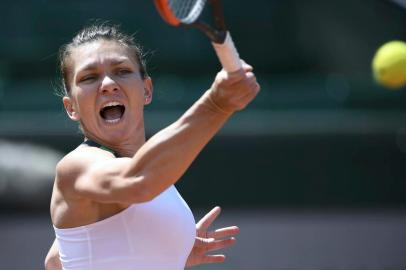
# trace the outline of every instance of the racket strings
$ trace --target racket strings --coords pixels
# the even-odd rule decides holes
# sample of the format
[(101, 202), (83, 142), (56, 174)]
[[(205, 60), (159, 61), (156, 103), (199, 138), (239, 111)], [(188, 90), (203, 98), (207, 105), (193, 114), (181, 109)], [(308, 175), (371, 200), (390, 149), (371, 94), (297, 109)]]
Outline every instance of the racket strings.
[(202, 12), (207, 0), (168, 0), (168, 4), (170, 7), (173, 13), (182, 23), (186, 24), (190, 24), (194, 22), (195, 22)]

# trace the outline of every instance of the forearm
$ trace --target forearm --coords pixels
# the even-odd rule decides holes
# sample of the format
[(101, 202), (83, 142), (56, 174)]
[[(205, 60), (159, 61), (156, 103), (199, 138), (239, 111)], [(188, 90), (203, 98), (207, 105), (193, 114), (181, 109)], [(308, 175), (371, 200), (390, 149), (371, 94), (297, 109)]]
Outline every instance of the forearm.
[(135, 155), (128, 170), (124, 173), (126, 177), (139, 176), (142, 182), (142, 188), (148, 191), (148, 195), (152, 198), (159, 194), (180, 178), (203, 148), (225, 123), (232, 113), (223, 112), (210, 98), (210, 91), (207, 91), (183, 116), (174, 123), (161, 131), (155, 135), (144, 144)]

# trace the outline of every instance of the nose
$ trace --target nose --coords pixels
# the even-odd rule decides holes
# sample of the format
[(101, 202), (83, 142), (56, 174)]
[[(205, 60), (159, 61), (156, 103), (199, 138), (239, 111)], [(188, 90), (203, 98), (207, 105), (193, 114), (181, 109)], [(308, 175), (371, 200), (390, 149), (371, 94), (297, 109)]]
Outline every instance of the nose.
[(100, 86), (100, 90), (103, 94), (104, 93), (114, 92), (118, 90), (118, 86), (116, 82), (110, 76), (106, 74), (103, 79)]

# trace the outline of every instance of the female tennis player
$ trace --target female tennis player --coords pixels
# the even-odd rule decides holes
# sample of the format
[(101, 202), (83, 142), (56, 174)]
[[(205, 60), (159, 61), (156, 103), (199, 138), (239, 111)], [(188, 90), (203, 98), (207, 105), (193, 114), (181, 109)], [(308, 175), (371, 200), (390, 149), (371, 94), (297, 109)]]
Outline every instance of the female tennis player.
[(45, 264), (47, 269), (84, 270), (142, 269), (149, 270), (177, 270), (196, 265), (224, 261), (224, 255), (209, 255), (208, 252), (225, 248), (235, 242), (234, 235), (239, 232), (236, 226), (209, 231), (208, 228), (221, 211), (217, 206), (196, 224), (191, 211), (174, 186), (202, 149), (234, 112), (243, 109), (257, 94), (260, 88), (250, 66), (244, 63), (242, 69), (234, 73), (219, 72), (210, 88), (175, 122), (146, 141), (145, 137), (143, 107), (151, 102), (153, 90), (151, 78), (147, 74), (141, 51), (130, 36), (125, 35), (115, 27), (103, 24), (87, 27), (78, 33), (71, 42), (61, 48), (60, 63), (64, 87), (63, 103), (69, 117), (78, 122), (84, 135), (84, 142), (58, 162), (51, 203), (51, 216), (55, 231), (56, 239), (47, 256)]

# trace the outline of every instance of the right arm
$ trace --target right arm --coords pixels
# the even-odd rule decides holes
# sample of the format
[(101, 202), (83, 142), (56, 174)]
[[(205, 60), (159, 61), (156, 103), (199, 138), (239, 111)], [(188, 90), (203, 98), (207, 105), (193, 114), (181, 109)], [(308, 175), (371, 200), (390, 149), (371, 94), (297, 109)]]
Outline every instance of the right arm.
[[(206, 144), (217, 132), (234, 112), (242, 109), (255, 97), (259, 90), (259, 86), (250, 66), (245, 65), (245, 69), (231, 74), (221, 71), (210, 89), (182, 116), (178, 120), (149, 139), (137, 152), (132, 158), (121, 158), (115, 159), (110, 156), (100, 155), (96, 158), (92, 155), (80, 157), (80, 161), (65, 162), (65, 165), (58, 166), (57, 173), (62, 182), (67, 182), (74, 194), (103, 203), (124, 203), (129, 204), (151, 200), (177, 181), (183, 174)], [(71, 179), (76, 179), (73, 183)], [(61, 179), (69, 179), (65, 181)]]

